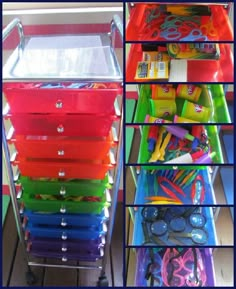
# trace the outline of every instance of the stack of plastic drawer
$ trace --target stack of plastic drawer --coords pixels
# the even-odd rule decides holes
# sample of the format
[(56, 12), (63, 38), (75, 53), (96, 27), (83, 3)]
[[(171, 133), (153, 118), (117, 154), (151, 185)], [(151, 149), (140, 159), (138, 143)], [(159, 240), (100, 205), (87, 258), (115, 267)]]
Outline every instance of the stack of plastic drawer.
[(7, 141), (14, 144), (17, 152), (11, 160), (13, 165), (17, 165), (20, 173), (18, 181), (22, 192), (20, 201), (27, 251), (33, 256), (55, 258), (65, 261), (70, 259), (88, 261), (95, 261), (103, 256), (103, 247), (105, 243), (106, 223), (109, 217), (108, 208), (111, 201), (109, 193), (110, 185), (108, 179), (108, 172), (116, 165), (109, 150), (116, 146), (118, 142), (114, 139), (112, 126), (113, 122), (118, 119), (115, 112), (115, 105), (116, 97), (122, 93), (120, 84), (114, 83), (82, 83), (49, 83), (31, 82), (27, 83), (4, 83), (4, 93), (10, 108), (6, 115), (13, 124)]

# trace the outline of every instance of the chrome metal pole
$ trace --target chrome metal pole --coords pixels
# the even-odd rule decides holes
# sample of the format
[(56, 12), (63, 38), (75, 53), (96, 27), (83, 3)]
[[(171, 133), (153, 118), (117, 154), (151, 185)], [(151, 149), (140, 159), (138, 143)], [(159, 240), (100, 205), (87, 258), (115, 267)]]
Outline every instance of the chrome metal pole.
[(104, 256), (102, 260), (102, 267), (101, 276), (105, 276), (105, 269), (107, 262), (108, 255), (110, 251), (111, 240), (114, 227), (114, 226), (118, 196), (121, 175), (123, 167), (123, 131), (122, 127), (123, 121), (123, 109), (122, 111), (120, 123), (119, 144), (118, 146), (117, 155), (119, 159), (118, 165), (115, 172), (114, 180), (114, 184), (112, 190), (112, 203), (110, 211), (110, 216), (111, 216), (109, 221), (107, 238), (105, 248)]

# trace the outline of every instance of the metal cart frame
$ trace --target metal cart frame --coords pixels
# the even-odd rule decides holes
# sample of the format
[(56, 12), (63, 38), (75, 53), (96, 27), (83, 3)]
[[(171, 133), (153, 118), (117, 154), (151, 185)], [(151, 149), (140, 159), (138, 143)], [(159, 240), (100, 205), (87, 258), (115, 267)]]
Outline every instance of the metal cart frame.
[[(123, 119), (123, 114), (122, 103), (119, 123), (119, 132), (117, 152), (117, 165), (114, 171), (113, 185), (112, 190), (112, 202), (110, 212), (109, 222), (104, 253), (101, 264), (100, 266), (90, 265), (78, 266), (58, 264), (49, 264), (34, 262), (30, 261), (30, 257), (26, 249), (24, 242), (24, 237), (17, 197), (17, 191), (15, 185), (15, 178), (10, 159), (11, 159), (9, 148), (7, 142), (6, 129), (5, 131), (4, 121), (2, 121), (2, 147), (7, 176), (10, 189), (10, 194), (19, 237), (21, 243), (23, 247), (24, 258), (27, 262), (28, 270), (26, 273), (26, 281), (31, 285), (36, 282), (36, 278), (31, 270), (31, 266), (52, 267), (78, 269), (95, 269), (102, 270), (97, 284), (99, 287), (108, 286), (108, 281), (106, 276), (105, 269), (110, 248), (112, 235), (114, 224), (117, 203), (120, 181), (123, 165), (123, 136), (122, 138), (123, 131), (122, 127)], [(22, 23), (17, 17), (2, 31), (2, 41), (3, 43), (16, 27), (19, 35), (20, 42), (18, 46), (19, 50), (23, 49), (25, 44), (25, 38)], [(111, 47), (114, 54), (114, 47), (117, 31), (123, 43), (123, 25), (118, 15), (114, 15), (111, 24), (111, 30), (108, 34), (111, 42)], [(100, 82), (119, 82), (123, 88), (123, 80), (121, 76), (116, 78), (110, 78), (106, 79), (98, 78), (89, 79), (89, 78), (83, 79), (73, 78), (69, 81), (77, 80), (75, 81)], [(50, 82), (62, 81), (64, 79), (53, 79), (37, 79), (37, 81)], [(32, 79), (17, 79), (17, 82), (32, 81)], [(5, 79), (3, 78), (3, 82), (14, 82), (14, 80)]]

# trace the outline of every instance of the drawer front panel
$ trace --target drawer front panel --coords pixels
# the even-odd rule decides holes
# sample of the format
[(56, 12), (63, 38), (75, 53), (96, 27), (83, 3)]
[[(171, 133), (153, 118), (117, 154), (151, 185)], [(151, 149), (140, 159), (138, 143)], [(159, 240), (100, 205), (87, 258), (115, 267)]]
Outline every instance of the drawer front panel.
[(100, 228), (92, 229), (87, 227), (83, 228), (71, 229), (64, 229), (49, 227), (45, 227), (33, 226), (31, 225), (26, 227), (25, 234), (27, 240), (27, 236), (38, 237), (56, 238), (60, 238), (62, 240), (78, 239), (85, 240), (96, 239), (100, 237), (106, 233), (104, 232), (103, 232), (101, 226)]
[(31, 223), (37, 225), (50, 225), (61, 226), (62, 228), (66, 228), (70, 226), (79, 226), (79, 227), (83, 226), (87, 227), (91, 226), (96, 227), (100, 226), (103, 222), (107, 220), (105, 216), (104, 211), (100, 214), (99, 215), (87, 214), (76, 214), (72, 215), (68, 214), (46, 214), (34, 213), (29, 211), (25, 211), (24, 214), (24, 219), (25, 223), (24, 224), (29, 221)]
[(46, 162), (40, 161), (30, 161), (20, 160), (13, 163), (19, 166), (20, 171), (23, 176), (35, 177), (44, 178), (48, 177), (49, 178), (69, 178), (92, 179), (104, 179), (105, 176), (109, 169), (113, 169), (113, 165), (110, 165), (109, 162), (100, 163), (92, 162), (54, 162), (44, 161)]
[(104, 89), (68, 89), (64, 88), (50, 89), (37, 88), (37, 85), (33, 84), (23, 84), (16, 83), (12, 84), (4, 84), (4, 93), (10, 105), (11, 113), (67, 113), (102, 114), (109, 114), (114, 113), (114, 103), (115, 99), (118, 95), (122, 95), (122, 90), (118, 86), (114, 84), (116, 88)]
[(42, 250), (32, 250), (30, 253), (32, 256), (40, 258), (54, 258), (62, 260), (63, 262), (67, 262), (69, 260), (75, 260), (91, 262), (95, 262), (98, 259), (103, 257), (101, 256), (97, 257), (96, 255), (89, 255), (84, 253), (82, 254), (76, 254), (72, 253), (72, 254), (67, 253), (67, 254), (62, 252), (62, 253), (49, 252)]
[(23, 203), (25, 208), (29, 210), (41, 212), (60, 213), (64, 214), (68, 213), (77, 214), (99, 214), (103, 211), (104, 207), (108, 207), (111, 203), (106, 202), (104, 197), (100, 202), (77, 201), (54, 200), (46, 200), (34, 198), (34, 196), (29, 196), (26, 194), (24, 194), (22, 199), (22, 203)]
[(92, 247), (82, 248), (78, 246), (73, 246), (65, 241), (60, 244), (61, 243), (48, 242), (50, 241), (43, 243), (36, 242), (32, 242), (29, 247), (30, 247), (29, 250), (32, 251), (45, 251), (57, 253), (65, 253), (65, 252), (69, 254), (78, 254), (95, 255), (99, 257), (100, 255), (100, 248)]
[(104, 236), (96, 239), (90, 240), (81, 240), (75, 239), (67, 240), (63, 240), (60, 238), (49, 238), (37, 237), (29, 236), (29, 238), (27, 242), (29, 245), (33, 243), (35, 244), (44, 245), (44, 246), (49, 243), (49, 242), (54, 244), (56, 248), (62, 248), (63, 245), (65, 245), (76, 250), (77, 249), (79, 248), (84, 250), (91, 249), (97, 249), (104, 246), (105, 244), (105, 240)]
[(110, 187), (107, 180), (77, 180), (59, 181), (61, 180), (56, 181), (34, 180), (27, 177), (21, 176), (19, 182), (22, 186), (25, 193), (36, 194), (48, 194), (52, 195), (73, 196), (97, 196), (101, 197), (105, 195), (104, 194), (105, 189)]
[(111, 141), (96, 141), (95, 139), (91, 140), (63, 140), (55, 138), (54, 140), (52, 139), (39, 140), (22, 138), (16, 138), (16, 142), (14, 144), (17, 150), (21, 157), (36, 158), (43, 158), (66, 159), (76, 159), (99, 160), (104, 159), (108, 153), (111, 147), (111, 146), (115, 144)]
[(112, 124), (116, 118), (115, 116), (100, 116), (78, 115), (64, 115), (60, 116), (52, 115), (44, 115), (16, 114), (10, 116), (11, 121), (15, 130), (17, 134), (29, 135), (54, 136), (70, 136), (93, 137), (107, 137), (111, 128)]

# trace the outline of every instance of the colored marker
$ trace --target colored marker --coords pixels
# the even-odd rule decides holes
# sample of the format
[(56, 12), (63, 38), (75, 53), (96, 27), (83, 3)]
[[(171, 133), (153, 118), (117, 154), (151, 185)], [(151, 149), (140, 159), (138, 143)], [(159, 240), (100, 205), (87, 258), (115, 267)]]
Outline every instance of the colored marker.
[(183, 139), (187, 139), (191, 141), (194, 141), (194, 136), (191, 135), (187, 130), (180, 127), (168, 125), (169, 126), (165, 125), (166, 130), (169, 132), (182, 140)]
[(150, 126), (148, 136), (148, 150), (151, 154), (154, 151), (158, 136), (159, 128), (159, 127), (155, 125), (156, 126)]

